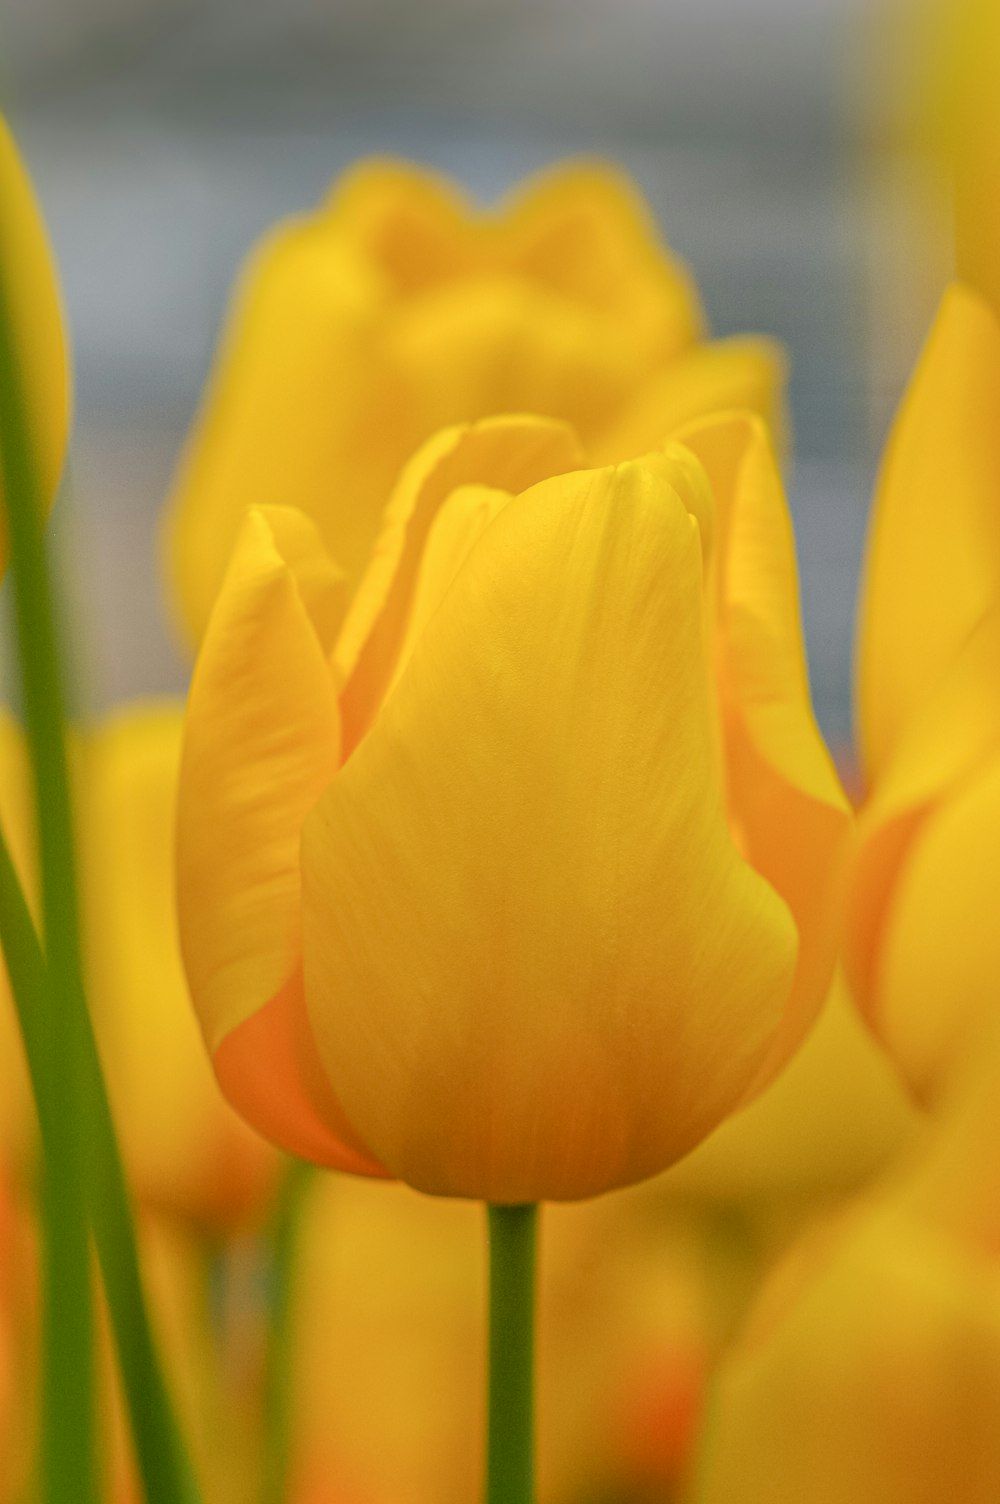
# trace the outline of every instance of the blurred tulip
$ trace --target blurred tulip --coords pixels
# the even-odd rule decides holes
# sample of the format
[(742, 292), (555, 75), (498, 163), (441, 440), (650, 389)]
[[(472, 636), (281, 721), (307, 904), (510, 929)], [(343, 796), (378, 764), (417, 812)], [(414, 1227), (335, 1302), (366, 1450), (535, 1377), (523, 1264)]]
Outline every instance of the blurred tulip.
[(660, 240), (648, 210), (629, 181), (601, 165), (556, 168), (523, 186), (495, 212), (478, 212), (452, 183), (402, 163), (372, 162), (355, 169), (315, 214), (277, 228), (252, 257), (234, 303), (216, 368), (175, 485), (169, 520), (172, 578), (186, 631), (200, 638), (247, 506), (279, 504), (296, 506), (314, 522), (326, 548), (355, 584), (370, 553), (386, 498), (403, 463), (435, 430), (502, 412), (536, 412), (573, 422), (597, 462), (619, 459), (654, 446), (670, 427), (709, 411), (750, 406), (780, 431), (784, 361), (774, 346), (758, 337), (705, 343), (702, 313), (690, 278)]
[(946, 296), (891, 435), (872, 512), (859, 634), (859, 713), (868, 784), (850, 900), (847, 955), (851, 980), (867, 1018), (922, 1101), (935, 1099), (996, 1010), (996, 980), (1000, 972), (1000, 937), (992, 900), (1000, 877), (1000, 405), (1000, 329), (987, 306), (970, 291), (956, 285)]
[(899, 30), (910, 29), (915, 39), (910, 48), (910, 110), (921, 144), (944, 165), (951, 208), (956, 274), (990, 301), (1000, 313), (1000, 10), (993, 0), (921, 0), (900, 13)]
[[(207, 1063), (187, 996), (176, 936), (173, 893), (174, 810), (183, 718), (179, 705), (148, 705), (123, 711), (79, 737), (75, 749), (86, 962), (95, 1030), (130, 1181), (144, 1204), (197, 1224), (206, 1233), (219, 1233), (258, 1215), (275, 1181), (274, 1151), (244, 1125), (220, 1095)], [(0, 814), (23, 877), (32, 888), (27, 760), (19, 728), (8, 718), (0, 722)], [(18, 1043), (8, 1022), (9, 1068), (5, 1071), (4, 1130), (20, 1157), (27, 1153), (29, 1112)]]
[(211, 621), (191, 689), (179, 804), (180, 929), (189, 982), (220, 1082), (234, 1104), (279, 1144), (318, 1162), (376, 1175), (386, 1169), (424, 1190), (509, 1202), (582, 1197), (650, 1175), (678, 1159), (780, 1069), (808, 1029), (828, 987), (837, 937), (838, 867), (848, 828), (847, 807), (809, 709), (790, 522), (766, 436), (754, 419), (734, 415), (693, 424), (660, 451), (615, 467), (587, 471), (570, 431), (545, 419), (497, 419), (440, 434), (404, 470), (363, 583), (352, 601), (309, 520), (287, 509), (251, 513)]
[[(0, 116), (0, 241), (6, 298), (21, 365), (25, 410), (30, 414), (42, 489), (49, 505), (54, 498), (64, 465), (68, 434), (70, 397), (67, 351), (54, 263), (39, 208), (29, 179), (6, 121)], [(0, 568), (6, 561), (6, 522), (0, 512)], [(0, 472), (0, 498), (3, 482)]]
[(987, 1066), (926, 1155), (899, 1183), (797, 1245), (767, 1286), (744, 1339), (723, 1365), (708, 1446), (704, 1504), (869, 1504), (935, 1504), (949, 1497), (967, 1504), (986, 1504), (1000, 1493), (1000, 1439), (996, 1424), (1000, 1393), (1000, 1187), (996, 1171), (1000, 1053), (991, 1048)]

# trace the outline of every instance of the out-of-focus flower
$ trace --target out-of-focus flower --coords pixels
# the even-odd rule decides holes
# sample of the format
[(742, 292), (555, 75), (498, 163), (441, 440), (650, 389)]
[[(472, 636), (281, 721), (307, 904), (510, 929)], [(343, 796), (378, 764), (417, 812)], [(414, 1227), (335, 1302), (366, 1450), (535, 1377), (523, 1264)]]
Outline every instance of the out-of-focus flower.
[(953, 216), (954, 250), (956, 274), (989, 300), (1000, 313), (1000, 68), (1000, 12), (994, 0), (925, 0), (900, 10), (898, 29), (912, 31), (909, 111), (921, 144), (944, 164)]
[(170, 512), (171, 568), (183, 620), (191, 636), (200, 638), (247, 506), (291, 504), (311, 517), (330, 553), (355, 583), (370, 553), (386, 498), (402, 464), (428, 436), (445, 426), (503, 412), (536, 412), (573, 422), (597, 463), (644, 451), (673, 426), (705, 411), (751, 407), (780, 431), (783, 360), (774, 346), (759, 337), (705, 343), (703, 318), (691, 279), (659, 239), (650, 214), (629, 181), (607, 168), (587, 164), (556, 169), (528, 183), (493, 213), (480, 213), (446, 180), (402, 164), (374, 162), (355, 169), (316, 213), (278, 228), (256, 251), (234, 304), (216, 369), (177, 480)]
[(996, 979), (1000, 972), (1000, 936), (991, 901), (1000, 877), (1000, 411), (1000, 329), (987, 306), (971, 292), (956, 285), (946, 296), (890, 438), (872, 514), (859, 635), (859, 705), (861, 737), (869, 789), (860, 824), (859, 851), (851, 892), (847, 950), (851, 980), (866, 1015), (921, 1099), (933, 1099), (996, 1009)]
[(966, 1504), (986, 1504), (1000, 1492), (1000, 1442), (995, 1421), (1000, 1394), (1000, 1198), (997, 1194), (998, 1054), (993, 1048), (979, 1080), (922, 1162), (897, 1185), (796, 1245), (767, 1286), (744, 1338), (723, 1365), (707, 1448), (707, 1476), (700, 1497), (714, 1504), (928, 1504), (952, 1497)]
[[(220, 1094), (207, 1063), (188, 1000), (176, 936), (173, 851), (176, 788), (181, 745), (182, 713), (180, 706), (163, 704), (134, 707), (81, 734), (74, 747), (87, 977), (96, 1034), (130, 1180), (144, 1203), (219, 1232), (257, 1214), (272, 1186), (276, 1169), (274, 1152), (238, 1118)], [(9, 717), (0, 722), (0, 812), (22, 875), (32, 888), (29, 773), (21, 731)], [(25, 1154), (29, 1114), (19, 1048), (8, 1021), (8, 1066), (5, 1072), (4, 1130), (16, 1154)]]
[[(6, 121), (0, 115), (0, 263), (3, 269), (3, 287), (10, 313), (24, 387), (23, 396), (30, 423), (42, 490), (47, 504), (53, 500), (64, 463), (69, 423), (69, 381), (66, 344), (54, 264), (41, 214), (28, 176)], [(6, 524), (0, 514), (0, 566), (6, 559)]]
[(306, 1158), (371, 1174), (383, 1168), (425, 1190), (502, 1201), (576, 1198), (645, 1177), (675, 1161), (780, 1069), (807, 1030), (828, 987), (837, 932), (836, 891), (849, 814), (809, 708), (790, 523), (769, 445), (759, 422), (740, 415), (697, 422), (659, 451), (614, 467), (588, 469), (570, 431), (546, 419), (494, 419), (437, 435), (404, 470), (364, 581), (351, 604), (314, 528), (300, 512), (266, 508), (250, 513), (205, 639), (190, 698), (179, 804), (180, 933), (192, 992), (224, 1091), (263, 1132)]

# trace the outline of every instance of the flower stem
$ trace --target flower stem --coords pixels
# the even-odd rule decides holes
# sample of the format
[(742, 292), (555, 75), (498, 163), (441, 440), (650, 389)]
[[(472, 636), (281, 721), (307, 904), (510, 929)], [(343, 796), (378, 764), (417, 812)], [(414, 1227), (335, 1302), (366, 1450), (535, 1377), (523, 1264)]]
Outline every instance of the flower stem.
[(0, 243), (0, 472), (12, 578), (12, 599), (26, 731), (32, 762), (46, 957), (45, 988), (49, 1003), (39, 1029), (44, 1038), (44, 1068), (52, 1098), (60, 1103), (46, 1140), (42, 1182), (43, 1254), (43, 1348), (40, 1444), (42, 1499), (50, 1504), (76, 1499), (85, 1504), (97, 1499), (92, 1298), (84, 1188), (84, 1160), (89, 1134), (89, 1096), (80, 1069), (80, 1037), (74, 1014), (79, 970), (79, 945), (72, 831), (64, 743), (63, 692), (43, 531), (44, 495), (38, 468), (31, 414), (27, 410), (7, 272), (9, 245)]
[(271, 1273), (271, 1304), (269, 1337), (265, 1361), (263, 1433), (260, 1504), (282, 1504), (287, 1496), (291, 1458), (294, 1351), (293, 1316), (299, 1229), (306, 1198), (314, 1177), (312, 1167), (293, 1158), (288, 1163), (275, 1210), (270, 1233)]
[(537, 1207), (533, 1205), (501, 1206), (488, 1206), (490, 1288), (489, 1303), (489, 1386), (485, 1504), (534, 1504), (534, 1321)]

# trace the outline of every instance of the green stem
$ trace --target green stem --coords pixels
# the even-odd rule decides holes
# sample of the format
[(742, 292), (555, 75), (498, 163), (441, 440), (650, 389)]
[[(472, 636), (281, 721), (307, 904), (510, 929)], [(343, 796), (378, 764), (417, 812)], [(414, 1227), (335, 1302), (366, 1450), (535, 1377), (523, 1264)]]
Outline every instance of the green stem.
[(488, 1206), (490, 1288), (489, 1301), (489, 1381), (486, 1504), (534, 1504), (534, 1320), (537, 1208), (533, 1205), (503, 1206)]
[(43, 1170), (43, 1339), (41, 1447), (42, 1498), (56, 1504), (72, 1499), (88, 1504), (97, 1497), (94, 1415), (93, 1318), (84, 1187), (84, 1147), (89, 1138), (88, 1103), (79, 1067), (79, 1029), (73, 1019), (80, 967), (72, 828), (64, 742), (63, 694), (43, 533), (44, 496), (37, 466), (6, 277), (6, 246), (0, 245), (0, 464), (10, 552), (14, 615), (27, 739), (32, 763), (47, 965), (44, 982), (48, 1002), (40, 1029), (46, 1034), (43, 1065), (51, 1095), (61, 1106), (49, 1126)]
[(263, 1407), (263, 1457), (260, 1504), (285, 1504), (290, 1464), (294, 1355), (294, 1301), (298, 1238), (302, 1210), (313, 1175), (311, 1166), (294, 1159), (287, 1164), (272, 1223), (270, 1240), (270, 1322), (265, 1363)]
[(36, 1096), (44, 1154), (42, 1203), (44, 1307), (40, 1457), (43, 1504), (95, 1504), (98, 1499), (89, 1222), (93, 1227), (148, 1504), (187, 1504), (198, 1497), (156, 1359), (142, 1288), (126, 1186), (86, 1002), (82, 970), (70, 788), (66, 757), (63, 683), (56, 620), (44, 535), (44, 507), (5, 274), (7, 248), (0, 243), (0, 467), (10, 550), (13, 602), (26, 732), (33, 772), (42, 902), (43, 952), (5, 846), (2, 853), (3, 937)]
[[(94, 1108), (89, 1210), (147, 1504), (196, 1504), (198, 1491), (156, 1352), (143, 1288), (127, 1190), (113, 1124), (92, 1034), (87, 1030), (82, 1054), (85, 1073), (89, 1075)], [(48, 998), (44, 956), (3, 833), (0, 828), (0, 940), (8, 970), (37, 1109), (41, 1137), (46, 1153), (60, 1108), (45, 1067), (44, 1021)]]

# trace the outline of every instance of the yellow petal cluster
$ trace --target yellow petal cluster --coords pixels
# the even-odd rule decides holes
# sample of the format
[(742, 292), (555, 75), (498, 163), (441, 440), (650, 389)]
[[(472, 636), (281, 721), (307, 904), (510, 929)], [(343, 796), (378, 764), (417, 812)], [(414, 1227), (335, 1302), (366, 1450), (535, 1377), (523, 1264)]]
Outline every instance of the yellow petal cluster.
[(971, 290), (955, 285), (946, 295), (889, 440), (872, 514), (859, 637), (859, 715), (868, 784), (849, 905), (848, 960), (854, 989), (869, 1020), (921, 1099), (936, 1098), (994, 1010), (1000, 951), (991, 895), (996, 891), (1000, 845), (1000, 429), (1000, 329), (989, 307)]
[(556, 168), (521, 187), (494, 212), (478, 211), (450, 182), (401, 163), (373, 161), (353, 170), (315, 213), (277, 228), (252, 255), (235, 298), (213, 374), (175, 483), (168, 520), (172, 581), (186, 631), (199, 640), (247, 507), (293, 504), (314, 521), (330, 554), (356, 584), (375, 539), (383, 506), (401, 466), (422, 442), (446, 426), (504, 412), (534, 412), (572, 422), (596, 461), (614, 461), (654, 446), (669, 428), (709, 411), (748, 406), (780, 431), (783, 361), (772, 343), (753, 337), (706, 343), (702, 312), (689, 275), (660, 242), (652, 218), (630, 183), (607, 167), (588, 164)]
[(674, 1162), (776, 1073), (807, 1030), (828, 987), (836, 947), (835, 900), (849, 814), (809, 708), (791, 528), (770, 446), (760, 420), (739, 414), (697, 421), (640, 458), (591, 468), (571, 430), (545, 418), (488, 419), (434, 436), (402, 472), (360, 585), (351, 596), (309, 518), (287, 508), (256, 508), (248, 516), (203, 642), (189, 701), (178, 811), (180, 932), (191, 991), (223, 1090), (259, 1129), (293, 1152), (343, 1169), (396, 1175), (427, 1191), (507, 1202), (581, 1197), (646, 1177)]

